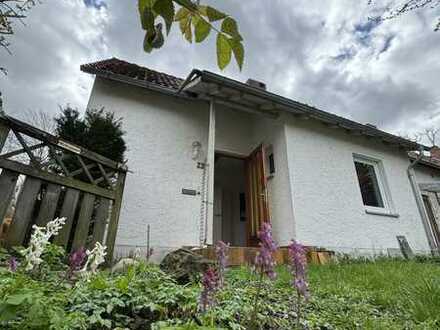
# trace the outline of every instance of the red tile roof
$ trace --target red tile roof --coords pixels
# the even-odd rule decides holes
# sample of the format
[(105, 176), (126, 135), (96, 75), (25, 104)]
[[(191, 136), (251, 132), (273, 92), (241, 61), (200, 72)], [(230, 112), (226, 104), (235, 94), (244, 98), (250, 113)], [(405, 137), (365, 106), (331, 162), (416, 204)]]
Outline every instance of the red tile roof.
[(101, 74), (105, 73), (121, 75), (137, 80), (148, 82), (163, 87), (177, 90), (183, 81), (183, 79), (167, 74), (153, 70), (115, 58), (109, 59), (87, 64), (81, 65), (80, 69), (84, 72), (92, 74)]

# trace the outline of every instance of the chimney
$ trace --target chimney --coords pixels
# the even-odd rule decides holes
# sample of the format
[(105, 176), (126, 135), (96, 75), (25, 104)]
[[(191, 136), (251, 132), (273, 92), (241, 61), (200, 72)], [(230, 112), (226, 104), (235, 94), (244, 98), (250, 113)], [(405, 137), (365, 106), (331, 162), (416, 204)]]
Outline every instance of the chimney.
[(431, 158), (433, 158), (440, 161), (440, 148), (437, 146), (433, 146), (430, 150)]
[(266, 90), (266, 84), (262, 82), (252, 79), (248, 79), (246, 83), (247, 84), (250, 86), (261, 89)]

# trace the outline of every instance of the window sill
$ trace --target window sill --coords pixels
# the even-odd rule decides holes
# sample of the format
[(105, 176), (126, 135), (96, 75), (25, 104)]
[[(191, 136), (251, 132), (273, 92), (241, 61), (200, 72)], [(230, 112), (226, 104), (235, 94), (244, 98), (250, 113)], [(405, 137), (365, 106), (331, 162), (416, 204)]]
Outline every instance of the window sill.
[(386, 216), (386, 217), (399, 218), (400, 215), (398, 213), (394, 213), (389, 211), (384, 210), (384, 211), (379, 210), (375, 210), (365, 209), (365, 213), (373, 215)]

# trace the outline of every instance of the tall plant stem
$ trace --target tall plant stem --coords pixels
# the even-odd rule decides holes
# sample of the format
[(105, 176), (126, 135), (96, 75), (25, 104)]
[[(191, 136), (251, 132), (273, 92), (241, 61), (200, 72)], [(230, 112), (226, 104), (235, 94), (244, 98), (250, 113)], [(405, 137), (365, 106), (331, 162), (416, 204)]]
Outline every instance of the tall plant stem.
[(259, 279), (258, 284), (257, 290), (254, 299), (254, 307), (251, 318), (250, 323), (250, 329), (257, 329), (256, 324), (256, 318), (258, 310), (259, 300), (260, 293), (262, 288), (263, 277), (264, 275), (262, 270), (261, 270)]
[(297, 329), (300, 329), (301, 313), (301, 296), (299, 291), (297, 291), (297, 320), (296, 325)]

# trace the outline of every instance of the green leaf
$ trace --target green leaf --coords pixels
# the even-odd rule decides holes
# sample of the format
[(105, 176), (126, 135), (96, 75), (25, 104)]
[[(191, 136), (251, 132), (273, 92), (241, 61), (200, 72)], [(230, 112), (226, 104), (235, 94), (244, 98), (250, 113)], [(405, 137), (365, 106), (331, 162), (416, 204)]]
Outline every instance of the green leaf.
[(221, 27), (221, 31), (227, 34), (233, 38), (235, 39), (242, 40), (242, 38), (239, 32), (238, 31), (238, 27), (237, 23), (233, 18), (229, 17), (227, 17), (222, 23)]
[(159, 0), (161, 1), (156, 1), (153, 7), (153, 10), (160, 16), (164, 19), (166, 27), (167, 34), (169, 34), (172, 24), (174, 20), (175, 11), (174, 4), (172, 0)]
[(177, 3), (181, 6), (187, 8), (191, 10), (196, 10), (197, 7), (196, 6), (192, 1), (188, 0), (175, 0), (173, 1)]
[(208, 6), (207, 8), (206, 6), (206, 14), (210, 22), (212, 22), (220, 20), (225, 18), (228, 16), (224, 13), (223, 13), (212, 7)]
[(141, 20), (142, 28), (145, 30), (153, 30), (154, 28), (155, 15), (154, 14), (151, 8), (152, 7), (145, 7), (143, 12), (141, 16)]
[(190, 11), (187, 9), (183, 7), (179, 9), (175, 16), (174, 20), (177, 21), (181, 21), (181, 20), (186, 18), (190, 15)]
[(144, 30), (148, 30), (150, 28), (154, 27), (154, 21), (155, 17), (153, 12), (152, 11), (153, 0), (138, 0), (138, 8), (141, 21), (142, 27)]
[(185, 37), (188, 42), (192, 43), (192, 33), (191, 26), (192, 16), (187, 16), (187, 17), (181, 20), (180, 21), (180, 29), (182, 33)]
[(207, 17), (207, 10), (208, 6), (203, 5), (199, 5), (197, 8), (198, 13), (203, 16)]
[(144, 39), (143, 47), (145, 52), (149, 53), (153, 50), (152, 41), (153, 37), (154, 39), (154, 30), (151, 30), (146, 32)]
[(211, 25), (203, 19), (199, 19), (195, 26), (195, 41), (198, 43), (203, 42), (208, 36), (211, 30)]
[(242, 70), (243, 65), (244, 61), (245, 53), (244, 47), (241, 41), (236, 39), (230, 39), (229, 41), (231, 45), (233, 53), (240, 70)]
[(217, 40), (217, 60), (219, 68), (222, 70), (230, 63), (232, 54), (232, 49), (228, 39), (227, 38), (223, 33), (218, 33)]
[(1, 304), (0, 307), (0, 321), (8, 321), (12, 320), (18, 316), (20, 310), (20, 306), (19, 305), (15, 305)]
[(143, 12), (146, 7), (150, 7), (151, 9), (154, 0), (138, 0), (138, 7), (140, 15)]
[(29, 294), (17, 294), (9, 297), (8, 298), (6, 301), (7, 304), (12, 305), (19, 305), (23, 303), (25, 301), (31, 298), (31, 295)]

